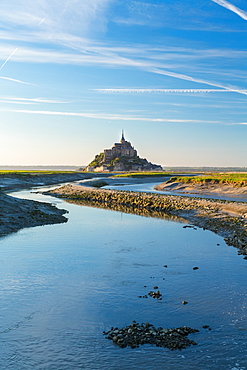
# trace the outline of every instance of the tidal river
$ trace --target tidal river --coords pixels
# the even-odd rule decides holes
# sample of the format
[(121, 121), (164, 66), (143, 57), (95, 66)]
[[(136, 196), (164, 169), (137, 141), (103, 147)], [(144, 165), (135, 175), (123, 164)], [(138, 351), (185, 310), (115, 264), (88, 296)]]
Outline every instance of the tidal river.
[[(184, 228), (182, 223), (161, 219), (144, 217), (102, 209), (70, 204), (58, 199), (29, 192), (19, 192), (14, 196), (51, 202), (69, 211), (67, 223), (26, 229), (0, 239), (0, 369), (28, 370), (121, 369), (169, 370), (208, 369), (227, 370), (247, 369), (247, 261), (237, 253), (237, 249), (226, 245), (222, 237), (198, 228)], [(134, 320), (140, 323), (148, 322), (157, 327), (170, 328), (184, 326), (200, 329), (198, 333), (188, 335), (198, 344), (182, 350), (171, 350), (150, 345), (144, 345), (137, 348), (120, 348), (104, 337), (103, 332), (115, 327), (124, 327)], [(155, 299), (147, 294), (157, 285), (162, 295), (162, 300)]]

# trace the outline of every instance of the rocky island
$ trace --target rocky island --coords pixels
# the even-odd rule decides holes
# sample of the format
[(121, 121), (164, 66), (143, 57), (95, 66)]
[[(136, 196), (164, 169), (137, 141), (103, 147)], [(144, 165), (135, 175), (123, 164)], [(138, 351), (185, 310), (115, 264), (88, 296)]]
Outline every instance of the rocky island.
[(101, 153), (96, 155), (93, 161), (86, 167), (85, 171), (94, 172), (135, 171), (162, 171), (162, 166), (158, 165), (148, 162), (146, 158), (140, 158), (131, 143), (125, 140), (124, 133), (122, 131), (122, 136), (119, 143), (115, 143), (111, 149), (106, 149)]

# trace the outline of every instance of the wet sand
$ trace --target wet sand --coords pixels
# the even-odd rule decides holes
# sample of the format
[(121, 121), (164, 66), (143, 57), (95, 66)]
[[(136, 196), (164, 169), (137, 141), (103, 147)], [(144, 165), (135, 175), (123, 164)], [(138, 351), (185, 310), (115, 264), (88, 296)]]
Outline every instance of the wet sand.
[(30, 174), (10, 174), (0, 174), (0, 236), (4, 236), (10, 233), (15, 232), (23, 228), (66, 222), (68, 220), (64, 215), (68, 211), (58, 209), (54, 206), (48, 203), (36, 202), (37, 201), (19, 199), (7, 194), (5, 192), (16, 191), (23, 189), (27, 189), (43, 185), (48, 185), (57, 184), (61, 182), (77, 181), (90, 176), (83, 173), (72, 173), (40, 174), (36, 175)]

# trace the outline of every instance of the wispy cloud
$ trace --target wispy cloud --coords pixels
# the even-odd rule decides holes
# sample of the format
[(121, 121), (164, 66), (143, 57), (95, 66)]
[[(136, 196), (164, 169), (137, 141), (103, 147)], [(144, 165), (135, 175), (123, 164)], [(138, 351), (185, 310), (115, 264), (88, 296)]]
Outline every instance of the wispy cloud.
[(65, 104), (69, 102), (65, 101), (62, 101), (53, 99), (39, 98), (27, 98), (9, 97), (0, 97), (0, 100), (4, 102), (12, 103), (13, 104), (17, 103), (19, 104), (23, 103), (28, 104), (40, 103), (45, 104), (47, 103), (52, 104)]
[[(237, 60), (244, 60), (247, 56), (246, 51), (219, 49), (203, 49), (199, 47), (190, 48), (169, 46), (165, 47), (146, 45), (125, 44), (123, 47), (106, 43), (94, 42), (88, 37), (96, 31), (104, 30), (107, 23), (107, 11), (109, 6), (115, 0), (74, 0), (69, 2), (65, 0), (13, 0), (11, 6), (15, 11), (10, 11), (8, 2), (0, 3), (0, 12), (3, 25), (0, 35), (7, 43), (0, 46), (0, 54), (6, 58), (0, 70), (10, 58), (10, 51), (15, 47), (21, 46), (18, 53), (15, 57), (15, 62), (42, 63), (49, 63), (69, 65), (80, 65), (125, 68), (134, 68), (144, 71), (216, 87), (229, 91), (246, 94), (246, 90), (237, 87), (227, 86), (219, 82), (210, 81), (200, 78), (203, 74), (210, 73), (212, 64), (207, 64), (207, 60), (229, 60), (233, 58)], [(131, 1), (129, 5), (134, 15), (135, 9), (139, 15), (145, 15), (153, 21), (153, 15), (149, 11), (159, 14), (160, 6), (139, 1)], [(29, 84), (19, 79), (0, 77), (13, 82)], [(230, 6), (231, 4), (223, 0), (211, 0), (221, 5)], [(178, 4), (174, 7), (169, 4), (169, 10), (173, 12), (179, 9)], [(219, 79), (216, 68), (214, 70), (215, 80)], [(180, 16), (185, 14), (180, 10)], [(59, 47), (54, 48), (54, 44), (59, 45)], [(8, 40), (12, 45), (7, 45)], [(242, 82), (243, 78), (238, 78)]]
[(76, 35), (85, 36), (92, 32), (101, 32), (105, 29), (106, 19), (105, 14), (109, 4), (114, 0), (75, 0), (71, 1), (65, 0), (13, 0), (10, 2), (1, 2), (0, 7), (1, 19), (2, 25), (8, 29), (11, 27), (19, 27), (19, 26), (31, 29), (42, 27), (43, 30), (59, 32), (67, 32)]
[[(189, 68), (193, 70), (192, 64), (187, 62), (191, 59), (193, 51), (184, 49), (182, 50), (173, 48), (173, 55), (163, 52), (158, 56), (151, 47), (150, 51), (147, 46), (146, 52), (139, 58), (135, 56), (140, 54), (139, 49), (134, 46), (122, 48), (118, 47), (97, 45), (80, 46), (77, 38), (72, 38), (75, 42), (74, 47), (80, 49), (76, 52), (72, 52), (67, 50), (56, 50), (40, 48), (35, 48), (23, 47), (19, 50), (18, 55), (14, 60), (24, 62), (26, 61), (36, 63), (72, 64), (93, 66), (91, 65), (99, 65), (107, 67), (127, 68), (131, 67), (157, 74), (164, 75), (175, 78), (212, 86), (238, 93), (246, 94), (246, 90), (231, 86), (226, 86), (218, 82), (210, 81), (185, 74), (167, 70), (168, 68), (179, 69)], [(218, 50), (213, 51), (201, 50), (201, 59), (205, 53), (205, 60), (208, 56), (207, 54), (216, 56), (220, 58), (224, 54), (225, 59), (229, 55), (234, 58), (234, 52)], [(6, 49), (2, 46), (0, 50), (3, 54), (9, 52), (9, 47)], [(183, 61), (177, 65), (178, 54)], [(13, 81), (23, 83), (21, 80), (8, 79)], [(169, 58), (169, 63), (165, 62), (167, 57)], [(214, 74), (217, 75), (217, 70), (214, 70)], [(241, 58), (245, 55), (240, 53)], [(195, 68), (194, 73), (198, 73)], [(70, 37), (67, 41), (69, 44)], [(205, 69), (204, 74), (207, 73)]]
[(46, 111), (22, 110), (16, 109), (0, 109), (0, 111), (7, 112), (20, 113), (27, 114), (42, 115), (61, 116), (82, 117), (92, 119), (98, 119), (120, 121), (131, 121), (150, 122), (183, 123), (219, 123), (219, 121), (215, 121), (188, 119), (168, 119), (160, 118), (138, 117), (133, 117), (121, 115), (94, 113), (70, 112)]
[(243, 10), (239, 9), (239, 8), (232, 4), (227, 1), (223, 0), (210, 0), (217, 4), (231, 11), (241, 17), (242, 19), (247, 20), (247, 12)]
[(12, 78), (0, 76), (0, 80), (1, 79), (9, 81), (18, 83), (27, 85), (38, 86), (34, 84), (33, 83), (25, 82), (24, 81)]
[[(180, 93), (196, 93), (204, 93), (227, 92), (231, 92), (230, 90), (218, 89), (145, 89), (125, 88), (127, 89), (121, 88), (107, 88), (103, 89), (91, 89), (102, 93)], [(242, 90), (245, 91), (247, 94), (247, 90)]]

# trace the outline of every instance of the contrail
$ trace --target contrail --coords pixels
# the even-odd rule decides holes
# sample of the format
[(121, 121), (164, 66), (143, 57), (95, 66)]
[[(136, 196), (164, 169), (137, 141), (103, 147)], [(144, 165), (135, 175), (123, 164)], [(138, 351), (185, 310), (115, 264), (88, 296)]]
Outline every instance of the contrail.
[(9, 56), (5, 61), (0, 68), (1, 71), (2, 69), (9, 60), (16, 52), (18, 49), (17, 47)]
[(224, 7), (229, 10), (233, 12), (242, 18), (242, 19), (247, 20), (247, 12), (226, 1), (224, 0), (211, 0), (214, 2), (223, 7)]
[(38, 26), (42, 24), (45, 20), (47, 18), (43, 18), (39, 23)]
[(159, 69), (157, 68), (153, 68), (149, 70), (151, 72), (159, 74), (176, 78), (184, 80), (189, 81), (206, 84), (212, 86), (216, 87), (221, 88), (230, 92), (234, 92), (242, 94), (247, 95), (247, 94), (246, 90), (242, 90), (237, 88), (233, 88), (222, 85), (220, 83), (216, 83), (208, 81), (202, 79), (198, 79), (190, 76), (177, 73)]
[[(104, 93), (201, 93), (222, 92), (230, 92), (232, 91), (221, 89), (135, 89), (125, 88), (127, 89), (115, 88), (109, 89), (111, 88), (107, 88), (105, 89), (94, 89), (92, 90)], [(247, 89), (242, 91), (247, 92)]]

